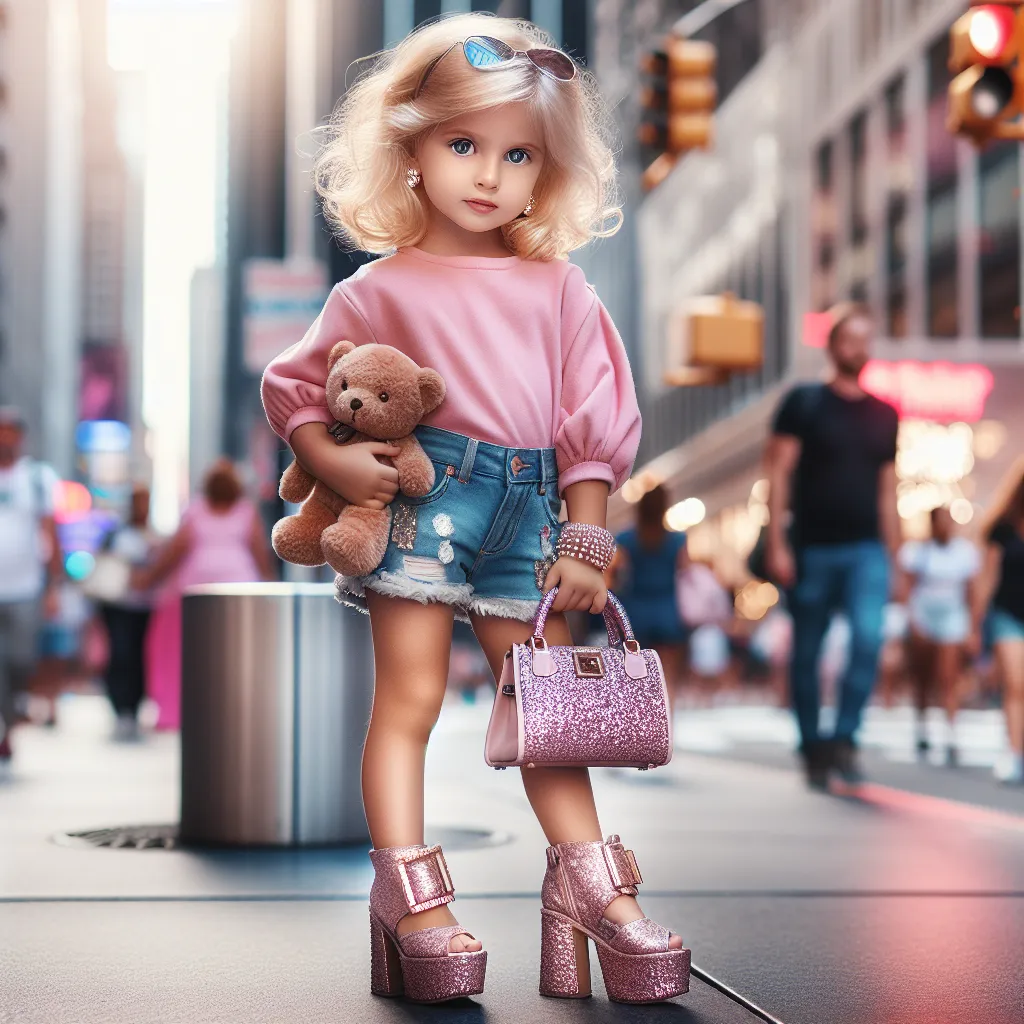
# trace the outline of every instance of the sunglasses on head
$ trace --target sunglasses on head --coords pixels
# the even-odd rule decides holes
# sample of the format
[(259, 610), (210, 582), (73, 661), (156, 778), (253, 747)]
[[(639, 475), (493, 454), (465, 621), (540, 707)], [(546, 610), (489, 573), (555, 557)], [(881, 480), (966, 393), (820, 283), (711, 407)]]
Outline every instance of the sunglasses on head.
[(454, 43), (428, 65), (413, 95), (414, 100), (420, 95), (430, 75), (438, 65), (452, 50), (461, 45), (468, 64), (479, 70), (488, 71), (505, 68), (517, 58), (525, 57), (542, 73), (556, 81), (567, 82), (575, 78), (577, 71), (576, 65), (564, 52), (549, 48), (535, 48), (524, 51), (516, 50), (501, 40), (487, 36), (470, 36), (465, 40)]

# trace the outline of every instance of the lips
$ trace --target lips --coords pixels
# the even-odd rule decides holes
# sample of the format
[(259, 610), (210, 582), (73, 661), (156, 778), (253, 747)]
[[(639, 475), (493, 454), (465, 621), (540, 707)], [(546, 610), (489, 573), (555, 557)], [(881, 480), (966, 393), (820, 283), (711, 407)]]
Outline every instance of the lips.
[(497, 205), (491, 202), (484, 200), (465, 200), (466, 204), (472, 209), (480, 213), (489, 213), (498, 208)]

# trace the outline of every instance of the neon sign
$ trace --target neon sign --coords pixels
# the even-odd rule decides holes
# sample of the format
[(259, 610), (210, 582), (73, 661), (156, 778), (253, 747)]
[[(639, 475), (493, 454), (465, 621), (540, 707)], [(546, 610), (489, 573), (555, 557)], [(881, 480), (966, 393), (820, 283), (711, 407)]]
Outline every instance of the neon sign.
[(902, 418), (926, 419), (942, 422), (977, 422), (983, 417), (986, 401), (994, 385), (992, 370), (983, 365), (909, 361), (889, 362), (873, 360), (866, 365), (860, 377), (861, 386), (870, 393), (894, 406)]

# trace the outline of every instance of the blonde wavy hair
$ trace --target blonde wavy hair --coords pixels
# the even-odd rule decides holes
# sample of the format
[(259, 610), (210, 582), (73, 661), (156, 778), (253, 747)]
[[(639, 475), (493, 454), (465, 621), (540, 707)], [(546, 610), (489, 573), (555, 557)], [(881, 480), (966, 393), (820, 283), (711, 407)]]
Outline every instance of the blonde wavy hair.
[(378, 254), (419, 243), (425, 234), (427, 218), (417, 194), (406, 182), (406, 171), (419, 141), (456, 116), (525, 101), (542, 129), (546, 154), (543, 168), (534, 191), (535, 207), (530, 217), (519, 217), (501, 228), (508, 250), (524, 259), (558, 260), (595, 238), (615, 234), (622, 222), (612, 144), (613, 122), (593, 77), (581, 68), (572, 82), (554, 81), (521, 57), (502, 70), (483, 74), (454, 52), (436, 66), (419, 98), (412, 98), (427, 66), (454, 44), (472, 35), (491, 35), (517, 50), (555, 46), (550, 36), (529, 22), (476, 14), (450, 16), (417, 29), (394, 48), (372, 56), (372, 66), (347, 91), (327, 127), (328, 139), (316, 161), (315, 176), (326, 219), (353, 247)]

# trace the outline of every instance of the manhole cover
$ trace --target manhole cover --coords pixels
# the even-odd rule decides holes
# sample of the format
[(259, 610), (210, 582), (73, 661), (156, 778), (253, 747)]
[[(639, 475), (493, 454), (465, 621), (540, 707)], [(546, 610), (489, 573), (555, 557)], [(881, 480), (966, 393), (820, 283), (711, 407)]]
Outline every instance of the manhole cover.
[(133, 849), (172, 849), (177, 847), (179, 828), (177, 824), (171, 825), (142, 825), (105, 828), (55, 834), (51, 839), (58, 845), (74, 847), (103, 847)]

